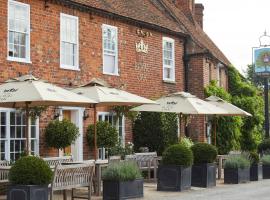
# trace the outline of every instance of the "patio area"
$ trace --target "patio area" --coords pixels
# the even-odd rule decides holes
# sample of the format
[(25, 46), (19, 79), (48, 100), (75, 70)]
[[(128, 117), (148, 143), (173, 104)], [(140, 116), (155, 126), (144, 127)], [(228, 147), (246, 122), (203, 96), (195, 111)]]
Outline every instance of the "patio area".
[[(161, 192), (156, 191), (156, 183), (144, 183), (144, 198), (140, 199), (149, 200), (207, 200), (250, 200), (257, 199), (264, 200), (269, 199), (269, 192), (270, 180), (264, 180), (256, 182), (251, 182), (244, 184), (237, 184), (227, 185), (223, 184), (223, 180), (217, 181), (217, 186), (213, 188), (207, 188), (209, 189), (193, 187), (192, 186), (191, 190), (180, 192)], [(63, 198), (62, 192), (55, 195), (55, 200), (62, 200)], [(97, 200), (102, 199), (102, 196), (96, 197), (98, 196), (92, 196), (92, 200)], [(0, 200), (6, 200), (6, 196), (0, 196)], [(83, 194), (87, 192), (82, 190), (78, 191)], [(68, 191), (68, 199), (71, 199), (70, 194)]]

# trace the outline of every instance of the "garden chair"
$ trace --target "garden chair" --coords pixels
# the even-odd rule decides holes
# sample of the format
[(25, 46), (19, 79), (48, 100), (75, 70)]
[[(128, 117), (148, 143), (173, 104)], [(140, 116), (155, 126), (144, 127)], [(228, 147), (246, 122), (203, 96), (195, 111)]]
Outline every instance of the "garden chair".
[(61, 157), (51, 157), (43, 158), (44, 161), (50, 166), (54, 166), (64, 163), (73, 162), (73, 160), (72, 156), (65, 156)]

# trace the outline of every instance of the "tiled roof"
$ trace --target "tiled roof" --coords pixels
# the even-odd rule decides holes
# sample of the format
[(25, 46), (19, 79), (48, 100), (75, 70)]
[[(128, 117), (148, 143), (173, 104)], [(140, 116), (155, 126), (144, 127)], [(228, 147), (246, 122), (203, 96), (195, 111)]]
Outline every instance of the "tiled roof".
[(113, 13), (117, 15), (136, 20), (161, 27), (162, 27), (177, 33), (181, 33), (185, 34), (185, 30), (181, 29), (181, 27), (174, 21), (170, 15), (166, 14), (166, 10), (162, 6), (158, 0), (71, 0), (70, 2), (80, 3), (80, 4), (91, 7), (108, 12)]
[(191, 37), (194, 42), (199, 46), (196, 47), (195, 45), (192, 49), (188, 49), (190, 54), (195, 53), (209, 52), (210, 53), (216, 58), (220, 61), (224, 63), (226, 65), (230, 65), (230, 61), (227, 58), (223, 53), (215, 44), (209, 37), (195, 20), (191, 20), (182, 12), (177, 8), (175, 6), (171, 1), (172, 0), (159, 0), (162, 1), (165, 5), (173, 14), (186, 29), (188, 33)]
[(212, 54), (213, 56), (226, 65), (230, 65), (230, 61), (226, 57), (221, 51), (208, 36), (194, 19), (190, 19), (191, 14), (187, 16), (177, 8), (175, 6), (172, 2), (172, 0), (71, 0), (68, 2), (74, 2), (79, 4), (106, 12), (112, 13), (123, 17), (143, 22), (164, 28), (177, 33), (185, 34), (190, 35), (192, 39), (196, 44), (188, 49), (190, 54), (195, 53), (203, 53), (208, 52)]

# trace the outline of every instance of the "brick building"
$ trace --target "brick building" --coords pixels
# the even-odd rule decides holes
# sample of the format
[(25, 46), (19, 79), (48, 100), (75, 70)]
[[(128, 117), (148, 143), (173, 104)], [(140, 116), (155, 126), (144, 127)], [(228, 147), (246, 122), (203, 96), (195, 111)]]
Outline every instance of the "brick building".
[[(30, 73), (37, 77), (61, 86), (70, 88), (89, 83), (94, 78), (102, 79), (110, 85), (149, 98), (154, 99), (166, 94), (186, 90), (203, 99), (203, 88), (213, 79), (218, 80), (220, 85), (227, 88), (227, 81), (226, 66), (230, 63), (223, 54), (203, 31), (203, 6), (191, 0), (134, 0), (120, 1), (106, 0), (102, 1), (96, 0), (0, 0), (0, 45), (0, 83), (10, 78)], [(88, 125), (93, 122), (93, 111), (89, 108), (60, 107), (62, 108), (49, 108), (39, 119), (32, 123), (31, 131), (32, 151), (43, 156), (58, 154), (55, 150), (47, 149), (44, 143), (44, 127), (59, 112), (61, 117), (68, 118), (78, 126), (80, 131), (80, 136), (70, 150), (76, 159), (89, 159), (90, 151), (86, 141), (85, 132)], [(23, 116), (12, 109), (1, 109), (1, 130), (0, 147), (1, 159), (15, 159), (24, 148), (25, 141), (24, 124)], [(125, 143), (132, 140), (131, 122), (126, 118), (117, 119), (113, 113), (109, 112), (110, 108), (99, 108), (98, 119), (112, 121), (119, 131), (119, 137)], [(200, 117), (197, 124), (191, 124), (189, 132), (193, 138), (205, 141), (205, 119)], [(84, 113), (88, 113), (89, 117), (85, 119), (83, 117)]]

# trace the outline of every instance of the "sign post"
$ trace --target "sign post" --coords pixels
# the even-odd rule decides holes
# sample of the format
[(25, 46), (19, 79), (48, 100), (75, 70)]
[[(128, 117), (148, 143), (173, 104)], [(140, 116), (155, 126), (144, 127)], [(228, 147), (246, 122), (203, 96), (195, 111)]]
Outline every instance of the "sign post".
[(270, 76), (270, 42), (262, 44), (262, 40), (267, 41), (269, 41), (270, 37), (265, 32), (263, 36), (260, 37), (260, 47), (253, 48), (253, 61), (254, 71), (256, 75), (264, 79), (264, 91), (265, 111), (265, 124), (264, 122), (265, 128), (265, 137), (268, 138), (269, 136), (269, 107), (268, 96), (269, 88), (268, 83), (269, 85), (268, 79)]

